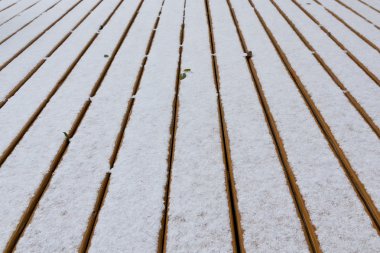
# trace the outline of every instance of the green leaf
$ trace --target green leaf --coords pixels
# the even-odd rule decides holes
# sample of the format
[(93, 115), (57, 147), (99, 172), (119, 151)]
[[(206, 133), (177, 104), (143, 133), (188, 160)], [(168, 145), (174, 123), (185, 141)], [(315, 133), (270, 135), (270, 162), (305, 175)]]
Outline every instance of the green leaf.
[(191, 69), (187, 68), (189, 69), (184, 69), (184, 72), (191, 72)]
[(180, 78), (180, 80), (182, 80), (186, 78), (186, 73), (181, 73)]
[(66, 136), (65, 137), (67, 142), (69, 143), (70, 142), (70, 138), (68, 134), (65, 132), (62, 133)]

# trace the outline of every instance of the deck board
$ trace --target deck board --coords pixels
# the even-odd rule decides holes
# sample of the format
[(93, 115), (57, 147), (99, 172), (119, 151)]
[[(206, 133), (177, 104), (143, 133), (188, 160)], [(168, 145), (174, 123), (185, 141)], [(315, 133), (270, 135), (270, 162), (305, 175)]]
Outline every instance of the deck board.
[(107, 0), (0, 0), (0, 251), (9, 252), (261, 252), (376, 252), (380, 247), (380, 16), (379, 3), (374, 0)]

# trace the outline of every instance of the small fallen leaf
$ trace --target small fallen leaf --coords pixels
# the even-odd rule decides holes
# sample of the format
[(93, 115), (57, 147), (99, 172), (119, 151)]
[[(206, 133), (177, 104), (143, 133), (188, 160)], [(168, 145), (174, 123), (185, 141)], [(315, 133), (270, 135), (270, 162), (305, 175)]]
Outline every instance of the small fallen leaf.
[(191, 72), (191, 69), (187, 68), (188, 69), (184, 69), (184, 72)]
[(65, 137), (67, 142), (70, 142), (70, 138), (68, 134), (65, 132), (63, 132), (63, 133)]
[(180, 80), (182, 80), (186, 78), (186, 73), (181, 73), (180, 78)]

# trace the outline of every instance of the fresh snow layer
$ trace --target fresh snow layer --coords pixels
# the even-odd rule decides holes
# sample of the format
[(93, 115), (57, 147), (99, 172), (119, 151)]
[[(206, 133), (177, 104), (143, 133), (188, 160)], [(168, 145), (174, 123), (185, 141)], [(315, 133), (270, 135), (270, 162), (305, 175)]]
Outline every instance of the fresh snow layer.
[(378, 47), (380, 47), (380, 33), (378, 29), (373, 25), (369, 23), (348, 9), (339, 4), (333, 0), (319, 0), (320, 3), (326, 8), (333, 12), (361, 34), (374, 43)]
[(0, 1), (0, 10), (3, 10), (9, 6), (12, 6), (8, 8), (13, 8), (11, 7), (15, 5), (13, 4), (17, 4), (17, 2), (21, 1), (19, 0), (4, 0)]
[(359, 14), (363, 16), (374, 24), (379, 26), (380, 24), (380, 14), (374, 10), (367, 6), (357, 0), (340, 0), (341, 2), (358, 13)]
[(203, 0), (186, 1), (185, 34), (185, 40), (183, 46), (182, 69), (190, 68), (191, 72), (187, 73), (187, 77), (180, 82), (178, 124), (175, 139), (175, 148), (170, 191), (168, 226), (166, 252), (232, 252), (232, 242), (225, 176), (226, 171), (224, 165), (218, 111), (216, 91), (214, 82), (205, 5)]
[[(296, 177), (297, 182), (316, 230), (321, 247), (324, 252), (376, 252), (380, 245), (380, 240), (368, 216), (339, 163), (310, 113), (295, 85), (289, 76), (264, 30), (253, 11), (243, 14), (243, 10), (249, 9), (250, 5), (237, 0), (233, 0), (232, 5), (241, 15), (237, 15), (249, 49), (253, 51), (253, 59), (267, 99), (286, 150), (289, 162)], [(256, 7), (263, 16), (283, 47), (296, 46), (297, 51), (286, 52), (289, 57), (300, 55), (308, 61), (302, 63), (309, 69), (309, 73), (319, 70), (307, 56), (311, 52), (303, 53), (304, 47), (301, 42), (294, 39), (286, 43), (279, 38), (287, 39), (293, 37), (289, 31), (290, 27), (284, 24), (281, 18), (276, 16), (269, 1), (255, 1)], [(335, 88), (330, 82), (319, 73), (315, 86), (329, 85), (326, 89), (330, 92), (330, 87)], [(300, 78), (311, 77), (297, 71)], [(326, 94), (332, 100), (340, 97), (336, 94), (333, 96)], [(296, 70), (303, 69), (297, 65)], [(351, 107), (347, 107), (348, 112)]]
[[(64, 132), (69, 132), (75, 119), (84, 103), (88, 100), (91, 91), (109, 58), (104, 57), (105, 53), (111, 54), (138, 5), (138, 0), (124, 2), (101, 32), (93, 44), (81, 60), (54, 97), (50, 101), (38, 118), (0, 169), (0, 201), (2, 205), (0, 209), (0, 223), (2, 227), (0, 234), (0, 249), (4, 248), (7, 241), (17, 225), (21, 216), (42, 179), (47, 172), (51, 162), (58, 151), (60, 146), (65, 140)], [(106, 1), (103, 10), (106, 14), (111, 12), (116, 6), (118, 1)]]
[[(227, 4), (211, 1), (210, 7), (212, 16), (221, 88), (221, 93), (229, 137), (231, 151), (232, 167), (236, 185), (239, 211), (240, 211), (245, 249), (248, 252), (309, 252), (297, 213), (286, 181), (284, 172), (278, 157), (257, 95), (246, 62)], [(238, 16), (243, 15), (248, 23), (253, 16), (250, 8), (236, 8)], [(268, 62), (262, 62), (262, 66)], [(244, 23), (244, 29), (247, 23)]]
[(50, 1), (44, 0), (46, 1), (41, 1), (39, 2), (31, 8), (27, 10), (21, 15), (17, 16), (8, 22), (1, 26), (0, 42), (1, 41), (5, 39), (9, 36), (16, 32), (19, 28), (20, 29), (28, 23), (44, 14), (46, 10), (47, 9), (51, 7), (59, 2), (59, 0), (51, 1)]
[[(0, 101), (4, 101), (9, 93), (13, 89), (26, 77), (41, 60), (45, 62), (47, 61), (44, 59), (66, 34), (73, 35), (70, 32), (97, 2), (94, 0), (83, 0), (74, 10), (69, 13), (51, 29), (50, 29), (27, 49), (16, 58), (0, 72), (0, 83), (2, 84), (0, 87)], [(99, 22), (97, 18), (94, 14), (87, 19), (93, 19), (89, 24), (93, 26), (92, 33), (89, 35), (93, 35), (99, 27), (95, 21)], [(70, 45), (70, 49), (74, 58), (76, 52), (81, 49), (80, 45), (76, 41), (77, 47), (74, 47), (74, 44), (67, 43), (64, 47), (68, 50), (67, 45)], [(61, 61), (66, 61), (72, 58), (65, 51), (66, 60), (58, 59)], [(85, 42), (85, 34), (81, 34), (83, 42)], [(54, 61), (55, 55), (48, 61)], [(39, 71), (43, 71), (42, 67)]]
[[(11, 142), (17, 135), (27, 121), (33, 114), (67, 70), (97, 31), (98, 32), (99, 26), (110, 14), (117, 4), (117, 0), (113, 0), (102, 4), (96, 9), (92, 13), (71, 35), (65, 42), (45, 63), (22, 87), (0, 110), (0, 153), (1, 155)], [(99, 57), (111, 52), (102, 51), (98, 53)], [(108, 59), (104, 58), (100, 62), (104, 62)], [(68, 96), (73, 96), (73, 93)]]
[[(258, 7), (262, 12), (263, 17), (268, 20), (267, 24), (287, 56), (290, 63), (307, 90), (331, 130), (344, 153), (366, 188), (378, 208), (380, 209), (380, 193), (379, 189), (380, 175), (379, 165), (380, 163), (380, 142), (373, 130), (367, 124), (341, 91), (312, 55), (312, 53), (298, 40), (296, 35), (286, 23), (286, 22), (269, 2), (258, 1)], [(380, 103), (380, 96), (378, 92), (370, 98), (372, 102), (371, 112), (378, 111)], [(345, 79), (346, 82), (353, 78), (357, 78), (353, 70), (350, 77)], [(340, 69), (337, 77), (350, 75), (348, 73), (344, 73)], [(274, 17), (278, 17), (275, 19), (270, 19), (269, 16)], [(338, 62), (333, 67), (337, 69)], [(350, 88), (354, 86), (356, 84), (351, 84)], [(377, 123), (380, 120), (376, 117)], [(339, 64), (344, 64), (343, 60)], [(376, 92), (375, 88), (372, 92)]]
[(377, 51), (365, 42), (330, 14), (321, 6), (313, 2), (311, 4), (309, 0), (294, 0), (297, 2), (320, 22), (320, 24), (326, 28), (330, 32), (356, 57), (370, 70), (380, 79), (380, 74), (378, 73), (380, 68), (380, 57), (374, 57), (374, 55), (378, 55)]
[[(160, 1), (148, 0), (143, 5), (133, 25), (112, 64), (97, 94), (91, 99), (92, 103), (74, 137), (71, 141), (67, 152), (57, 169), (48, 189), (40, 202), (32, 221), (26, 230), (17, 247), (17, 251), (22, 252), (28, 251), (61, 252), (74, 251), (79, 245), (93, 209), (101, 182), (109, 168), (109, 161), (118, 132), (132, 92), (132, 88), (142, 60), (145, 55), (146, 45), (140, 41), (147, 41), (161, 5)], [(46, 237), (51, 239), (46, 241)]]
[(348, 57), (346, 53), (339, 48), (329, 37), (296, 6), (289, 0), (281, 0), (276, 2), (278, 5), (292, 21), (298, 29), (305, 37), (340, 81), (344, 84), (347, 89), (356, 99), (366, 111), (378, 126), (380, 126), (380, 90), (376, 83), (371, 79)]
[[(236, 210), (242, 230), (242, 240), (245, 252), (310, 252), (303, 228), (252, 77), (229, 8), (231, 3), (258, 76), (301, 194), (305, 203), (323, 252), (379, 252), (380, 238), (368, 214), (324, 135), (261, 24), (248, 0), (209, 1), (212, 24), (208, 23), (205, 0), (0, 0), (0, 10), (15, 2), (10, 8), (0, 12), (0, 41), (33, 20), (0, 46), (0, 92), (0, 103), (7, 101), (0, 109), (0, 159), (15, 138), (20, 137), (20, 141), (0, 167), (0, 252), (4, 250), (32, 200), (44, 185), (42, 180), (49, 179), (48, 184), (16, 245), (16, 252), (75, 252), (82, 246), (95, 216), (94, 210), (102, 182), (110, 175), (110, 180), (88, 247), (91, 252), (153, 252), (161, 250), (164, 234), (166, 252), (233, 252), (233, 240), (227, 192), (226, 171), (219, 118), (218, 98), (220, 98), (226, 127), (231, 168), (237, 201)], [(380, 210), (380, 144), (379, 139), (327, 73), (269, 0), (252, 0), (279, 44), (376, 206)], [(372, 80), (310, 19), (293, 2), (298, 2), (312, 15), (375, 75), (379, 75), (380, 63), (378, 52), (314, 1), (308, 0), (274, 0), (379, 127), (380, 123), (380, 90)], [(333, 0), (319, 0), (359, 32), (379, 46), (380, 32), (373, 25)], [(182, 51), (181, 71), (192, 69), (179, 84), (176, 128), (172, 137), (173, 109), (180, 47)], [(375, 23), (379, 23), (380, 14), (356, 0), (341, 0)], [(212, 29), (215, 46), (220, 94), (217, 94), (213, 73), (208, 24)], [(132, 109), (114, 167), (109, 161), (123, 127), (122, 123), (130, 105)], [(63, 144), (69, 145), (53, 174), (51, 167)], [(172, 138), (174, 142), (173, 157), (169, 182), (169, 154)], [(184, 45), (180, 45), (180, 31), (184, 20)], [(120, 39), (133, 19), (133, 23), (125, 40)], [(364, 0), (378, 9), (380, 4), (372, 0)], [(134, 88), (144, 70), (136, 96)], [(168, 181), (170, 185), (169, 200), (165, 202)], [(73, 133), (68, 144), (64, 133)], [(158, 14), (160, 18), (158, 28), (153, 30)], [(4, 67), (4, 63), (18, 53), (17, 57)], [(153, 43), (150, 51), (145, 52), (151, 38)], [(28, 120), (34, 120), (24, 134)], [(112, 17), (106, 25), (101, 26), (112, 13)]]
[(0, 45), (0, 66), (7, 62), (11, 58), (19, 51), (23, 49), (27, 44), (35, 38), (57, 19), (62, 15), (69, 10), (69, 8), (75, 4), (78, 0), (66, 0), (62, 1), (47, 13), (36, 20), (6, 41)]
[(366, 3), (374, 8), (378, 9), (379, 11), (380, 9), (380, 1), (376, 0), (362, 0), (362, 2)]
[(173, 100), (175, 92), (176, 77), (180, 31), (182, 20), (184, 1), (172, 0), (166, 0), (152, 47), (145, 68), (144, 74), (141, 80), (140, 89), (135, 97), (135, 102), (129, 122), (125, 132), (124, 139), (115, 166), (112, 170), (108, 191), (104, 204), (99, 214), (97, 223), (89, 252), (157, 252), (159, 235), (164, 208), (164, 202), (165, 186), (167, 181), (168, 151)]
[(30, 6), (40, 1), (41, 0), (21, 0), (11, 7), (1, 12), (0, 19), (0, 25), (3, 24), (8, 21), (8, 20), (13, 18), (21, 12)]

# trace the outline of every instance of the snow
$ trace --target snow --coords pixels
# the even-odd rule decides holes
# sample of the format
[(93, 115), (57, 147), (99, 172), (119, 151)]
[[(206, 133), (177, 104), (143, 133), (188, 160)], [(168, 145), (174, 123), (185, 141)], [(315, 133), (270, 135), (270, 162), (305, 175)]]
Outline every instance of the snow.
[(368, 39), (372, 41), (377, 47), (380, 47), (380, 34), (378, 28), (377, 28), (352, 12), (336, 2), (332, 0), (319, 0), (322, 5), (333, 12), (351, 26)]
[(50, 11), (36, 20), (26, 27), (20, 32), (16, 34), (2, 44), (0, 46), (0, 50), (3, 52), (0, 55), (0, 64), (2, 65), (8, 61), (13, 56), (18, 52), (24, 48), (27, 44), (35, 38), (39, 36), (47, 27), (62, 15), (73, 5), (78, 1), (75, 0), (65, 0), (67, 1), (62, 1)]
[(17, 16), (8, 22), (1, 26), (2, 33), (0, 35), (0, 40), (1, 42), (5, 39), (10, 36), (17, 31), (21, 29), (26, 25), (42, 15), (45, 14), (46, 9), (47, 9), (53, 6), (59, 2), (59, 0), (57, 0), (49, 3), (47, 3), (43, 1), (38, 2), (38, 3), (29, 9), (25, 11), (22, 15)]
[[(73, 251), (78, 248), (94, 205), (101, 182), (109, 168), (108, 160), (111, 155), (113, 148), (133, 86), (135, 77), (139, 69), (141, 61), (145, 54), (145, 45), (138, 41), (147, 41), (151, 31), (161, 3), (157, 1), (145, 1), (130, 31), (126, 40), (121, 47), (108, 72), (97, 94), (91, 99), (92, 103), (75, 135), (62, 161), (57, 169), (48, 189), (40, 203), (31, 223), (18, 244), (17, 251), (22, 252), (42, 249), (47, 252), (68, 251)], [(50, 238), (47, 244), (46, 238)]]
[[(96, 3), (96, 1), (87, 1), (85, 0), (78, 5), (74, 10), (69, 13), (51, 29), (49, 30), (27, 49), (8, 65), (0, 71), (0, 83), (2, 84), (0, 87), (0, 100), (5, 101), (9, 93), (22, 82), (24, 81), (24, 77), (36, 67), (44, 57), (48, 55), (53, 48), (68, 34), (69, 38), (73, 33), (70, 32), (75, 29), (75, 27), (82, 17), (87, 14)], [(68, 42), (62, 47), (68, 49), (68, 44), (74, 58), (75, 48), (74, 46)], [(93, 19), (89, 23), (94, 23), (98, 18), (95, 13), (87, 19)], [(99, 28), (97, 24), (92, 24), (93, 28), (93, 32)], [(81, 35), (84, 42), (85, 42), (85, 35), (83, 31)], [(66, 60), (70, 60), (69, 55), (65, 52), (66, 56)], [(54, 54), (51, 60), (49, 58), (49, 62), (56, 58)], [(46, 63), (46, 58), (43, 62), (42, 64)], [(78, 50), (81, 48), (78, 43)]]
[(294, 0), (299, 3), (308, 11), (330, 32), (354, 55), (369, 69), (379, 78), (378, 70), (380, 69), (380, 57), (372, 57), (378, 54), (376, 50), (367, 44), (357, 36), (353, 33), (345, 26), (331, 15), (321, 6), (315, 3), (307, 4), (311, 1), (307, 0)]
[[(21, 1), (19, 0), (2, 0), (0, 3), (0, 11), (2, 11), (7, 8), (9, 7), (9, 8), (10, 8), (16, 4), (17, 4), (17, 2)], [(8, 6), (12, 6), (10, 7)]]
[[(318, 127), (294, 84), (288, 75), (263, 29), (252, 11), (246, 15), (238, 15), (249, 48), (253, 53), (253, 57), (263, 88), (286, 150), (289, 162), (296, 177), (297, 182), (308, 209), (323, 251), (328, 252), (373, 252), (380, 247), (380, 240), (356, 194)], [(329, 83), (318, 70), (312, 59), (308, 59), (311, 55), (298, 40), (294, 39), (289, 27), (282, 23), (286, 22), (280, 18), (269, 2), (265, 1), (255, 1), (256, 8), (260, 12), (286, 53), (293, 64), (299, 58), (307, 60), (307, 65), (303, 61), (304, 67), (309, 69), (307, 75), (299, 71), (303, 69), (301, 64), (297, 64), (295, 68), (300, 78), (311, 78), (314, 73), (318, 73), (318, 81), (316, 87), (322, 87), (321, 91), (326, 89), (332, 91), (321, 85), (327, 85), (335, 89), (335, 86)], [(233, 0), (233, 5), (237, 10), (250, 9), (249, 5)], [(333, 96), (324, 94), (331, 99), (337, 99), (338, 95)], [(288, 47), (295, 47), (291, 52)], [(330, 106), (330, 111), (336, 107)], [(341, 101), (347, 101), (342, 97)], [(314, 99), (316, 94), (312, 93)], [(250, 23), (245, 24), (249, 19)]]
[[(104, 52), (112, 52), (137, 6), (137, 1), (133, 2), (123, 3), (110, 21), (104, 28), (97, 38), (92, 46), (80, 61), (74, 70), (66, 80), (64, 84), (54, 97), (50, 101), (36, 121), (6, 161), (2, 166), (0, 172), (0, 202), (3, 203), (0, 212), (0, 222), (2, 225), (2, 229), (0, 233), (0, 250), (4, 247), (10, 235), (19, 221), (19, 218), (26, 208), (30, 199), (41, 182), (42, 178), (47, 172), (51, 163), (65, 138), (62, 132), (69, 132), (74, 121), (82, 106), (89, 97), (91, 90), (108, 60), (104, 58)], [(108, 1), (101, 10), (106, 14), (111, 12), (116, 6), (118, 1)], [(15, 184), (15, 181), (24, 182), (21, 184)]]
[[(185, 39), (183, 44), (182, 69), (190, 68), (191, 72), (187, 73), (187, 77), (180, 82), (178, 114), (178, 124), (175, 139), (175, 147), (171, 181), (166, 251), (171, 252), (233, 252), (231, 230), (225, 178), (226, 169), (224, 164), (218, 114), (217, 98), (213, 75), (207, 20), (206, 15), (198, 15), (202, 13), (206, 14), (204, 0), (186, 1), (185, 28)], [(192, 192), (188, 189), (197, 189)]]
[[(72, 252), (85, 250), (99, 252), (233, 252), (238, 242), (242, 252), (310, 252), (304, 217), (309, 215), (308, 225), (323, 252), (377, 252), (380, 247), (379, 226), (373, 221), (380, 206), (380, 145), (379, 138), (347, 98), (352, 95), (376, 124), (380, 125), (380, 91), (374, 77), (380, 68), (380, 58), (377, 50), (313, 0), (225, 0), (160, 0), (0, 0), (0, 40), (12, 36), (0, 45), (0, 249), (20, 252)], [(319, 0), (374, 44), (379, 44), (379, 30), (367, 21), (336, 1)], [(376, 207), (369, 213), (364, 209), (369, 200), (361, 200), (344, 169), (348, 162)], [(375, 11), (357, 0), (340, 0), (374, 22), (380, 17)], [(308, 49), (272, 3), (278, 5), (314, 49)], [(258, 11), (276, 41), (277, 51), (257, 15)], [(329, 68), (344, 85), (339, 87), (325, 69)], [(178, 82), (178, 71), (189, 69), (185, 78)], [(316, 109), (324, 123), (323, 130), (313, 114)], [(304, 7), (317, 21), (310, 19), (295, 3)], [(315, 57), (320, 57), (328, 67), (323, 67)], [(378, 2), (363, 0), (376, 7)], [(367, 73), (358, 64), (364, 65), (371, 73)], [(301, 80), (297, 85), (291, 75)], [(347, 158), (343, 166), (338, 160)], [(333, 148), (344, 152), (337, 155)], [(298, 84), (305, 89), (301, 94)], [(298, 209), (301, 197), (303, 207)]]
[(380, 2), (379, 2), (376, 0), (362, 0), (363, 2), (368, 4), (374, 8), (380, 9)]
[[(226, 3), (220, 4), (212, 1), (210, 5), (213, 21), (216, 50), (220, 75), (221, 87), (221, 94), (228, 132), (231, 150), (231, 156), (236, 185), (239, 209), (241, 216), (245, 249), (248, 252), (309, 252), (295, 207), (286, 182), (284, 172), (278, 157), (265, 120), (245, 59), (242, 55), (242, 50)], [(236, 8), (237, 15), (243, 15), (246, 21), (252, 15), (251, 8)]]
[[(288, 59), (321, 113), (343, 151), (346, 154), (349, 161), (368, 191), (376, 206), (380, 207), (380, 192), (378, 189), (378, 183), (380, 180), (380, 173), (379, 169), (380, 159), (380, 143), (376, 135), (369, 126), (368, 126), (346, 98), (340, 89), (336, 86), (328, 75), (311, 55), (306, 47), (302, 45), (301, 41), (296, 40), (296, 35), (292, 32), (290, 27), (279, 29), (285, 25), (285, 19), (280, 18), (278, 13), (276, 13), (273, 6), (266, 4), (264, 9), (274, 15), (278, 16), (277, 20), (268, 19), (268, 25), (278, 40), (278, 42), (287, 55)], [(379, 105), (380, 97), (378, 92), (372, 99)], [(352, 79), (356, 78), (352, 70), (351, 74), (345, 73)], [(267, 12), (263, 12), (263, 16), (268, 15)], [(374, 107), (373, 111), (377, 111)]]
[(380, 126), (380, 112), (378, 108), (380, 108), (380, 90), (376, 83), (365, 74), (331, 39), (296, 6), (289, 0), (284, 0), (282, 1), (275, 1), (278, 5), (292, 21), (329, 67), (346, 88), (356, 99), (371, 117), (378, 126)]
[(0, 25), (4, 24), (6, 22), (15, 17), (21, 12), (32, 5), (40, 1), (38, 0), (21, 0), (23, 1), (18, 1), (16, 4), (9, 8), (1, 12), (0, 21)]
[(380, 24), (380, 17), (379, 13), (367, 6), (360, 2), (356, 0), (339, 0), (346, 5), (350, 8), (351, 8), (358, 13), (363, 16), (374, 24), (379, 26)]
[[(27, 121), (33, 115), (40, 105), (46, 98), (78, 56), (98, 30), (100, 21), (104, 21), (116, 6), (117, 2), (113, 1), (102, 5), (93, 12), (71, 35), (68, 39), (45, 63), (22, 87), (1, 109), (0, 114), (0, 145), (0, 153), (1, 155), (11, 142), (17, 135)], [(4, 97), (11, 88), (4, 85)], [(38, 53), (34, 51), (31, 51), (31, 56)], [(7, 74), (6, 69), (3, 73)], [(106, 61), (102, 58), (102, 62)], [(18, 75), (11, 75), (16, 77)], [(103, 57), (102, 53), (99, 54)]]
[(158, 27), (141, 82), (139, 90), (136, 95), (133, 109), (115, 165), (112, 171), (106, 199), (100, 212), (89, 252), (103, 252), (107, 251), (116, 252), (153, 252), (157, 250), (159, 234), (164, 207), (164, 190), (167, 179), (167, 163), (173, 100), (175, 92), (176, 72), (178, 60), (179, 37), (182, 20), (184, 1), (172, 0), (166, 0), (163, 9)]

